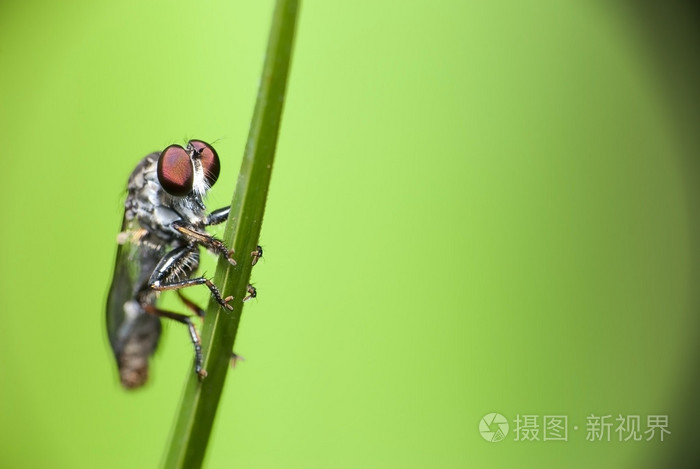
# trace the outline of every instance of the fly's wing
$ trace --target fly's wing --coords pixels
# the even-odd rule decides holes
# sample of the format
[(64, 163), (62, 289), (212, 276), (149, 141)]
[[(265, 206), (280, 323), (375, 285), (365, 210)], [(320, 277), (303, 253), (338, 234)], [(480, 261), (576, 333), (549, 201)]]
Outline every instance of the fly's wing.
[(148, 287), (148, 280), (158, 262), (164, 253), (164, 246), (139, 226), (135, 219), (130, 221), (125, 218), (118, 239), (118, 246), (112, 283), (109, 291), (106, 308), (106, 320), (108, 337), (118, 365), (121, 383), (128, 388), (135, 388), (144, 384), (148, 376), (148, 360), (156, 348), (161, 332), (160, 319), (146, 312), (144, 308), (149, 305), (155, 305), (156, 293)]

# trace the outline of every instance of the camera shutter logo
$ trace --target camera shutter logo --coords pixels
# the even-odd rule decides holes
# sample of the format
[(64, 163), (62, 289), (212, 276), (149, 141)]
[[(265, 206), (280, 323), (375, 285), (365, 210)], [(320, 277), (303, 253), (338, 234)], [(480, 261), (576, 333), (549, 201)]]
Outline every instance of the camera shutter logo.
[(502, 415), (498, 413), (489, 413), (482, 418), (479, 424), (479, 430), (482, 436), (486, 441), (493, 442), (499, 442), (506, 438), (509, 431), (509, 425), (506, 418)]

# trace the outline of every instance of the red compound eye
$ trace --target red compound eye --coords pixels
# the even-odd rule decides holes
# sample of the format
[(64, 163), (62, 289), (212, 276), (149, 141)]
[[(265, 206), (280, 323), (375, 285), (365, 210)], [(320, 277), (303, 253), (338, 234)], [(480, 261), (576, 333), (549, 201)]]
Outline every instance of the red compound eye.
[(160, 155), (157, 166), (157, 176), (160, 183), (166, 192), (174, 196), (185, 196), (192, 190), (193, 184), (194, 171), (190, 157), (186, 150), (182, 147), (178, 145), (169, 145)]
[(200, 158), (204, 174), (207, 182), (209, 186), (213, 186), (218, 178), (220, 171), (220, 164), (218, 156), (213, 147), (203, 141), (197, 140), (190, 140), (188, 143), (188, 147), (193, 153), (193, 157)]

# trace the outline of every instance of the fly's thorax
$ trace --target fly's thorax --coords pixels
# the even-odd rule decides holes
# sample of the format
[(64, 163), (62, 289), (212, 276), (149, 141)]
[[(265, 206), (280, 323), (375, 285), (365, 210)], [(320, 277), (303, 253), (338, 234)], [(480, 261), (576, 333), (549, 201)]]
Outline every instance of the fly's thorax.
[(202, 227), (207, 218), (206, 207), (203, 201), (208, 191), (218, 175), (218, 157), (216, 163), (215, 174), (212, 174), (211, 161), (206, 158), (206, 154), (197, 154), (197, 156), (187, 156), (187, 164), (191, 164), (191, 190), (183, 195), (175, 195), (166, 191), (159, 179), (158, 172), (159, 159), (163, 153), (153, 153), (146, 156), (136, 167), (129, 178), (127, 199), (125, 204), (127, 220), (136, 218), (144, 228), (162, 238), (168, 239), (167, 233), (174, 234), (169, 227), (174, 220), (181, 220), (193, 227)]
[(140, 190), (145, 187), (146, 183), (149, 181), (157, 181), (156, 170), (159, 153), (155, 152), (148, 155), (141, 160), (134, 169), (131, 174), (128, 181), (127, 188), (130, 192)]
[(144, 158), (137, 166), (131, 174), (127, 187), (128, 191), (125, 203), (125, 213), (127, 220), (137, 219), (140, 222), (146, 221), (142, 225), (146, 228), (152, 224), (147, 222), (149, 217), (155, 211), (156, 207), (160, 204), (162, 188), (158, 182), (156, 174), (156, 168), (158, 153), (152, 153)]
[(185, 196), (174, 196), (166, 192), (159, 183), (156, 174), (156, 162), (147, 156), (137, 168), (130, 179), (128, 193), (125, 205), (127, 221), (136, 219), (141, 227), (152, 233), (165, 242), (169, 242), (181, 235), (171, 227), (174, 221), (182, 221), (194, 227), (201, 226), (206, 219), (206, 208), (200, 196), (193, 191)]

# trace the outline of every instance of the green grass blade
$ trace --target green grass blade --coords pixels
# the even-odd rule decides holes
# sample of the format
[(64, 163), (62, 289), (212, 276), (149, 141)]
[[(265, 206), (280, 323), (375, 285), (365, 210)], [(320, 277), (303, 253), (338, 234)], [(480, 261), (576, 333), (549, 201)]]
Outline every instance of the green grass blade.
[(221, 288), (224, 296), (233, 295), (234, 311), (223, 310), (215, 301), (210, 301), (201, 335), (205, 367), (208, 377), (201, 382), (194, 373), (190, 373), (164, 464), (165, 468), (186, 468), (201, 467), (226, 376), (240, 318), (252, 267), (250, 253), (257, 247), (271, 174), (285, 93), (299, 4), (299, 0), (277, 0), (275, 8), (259, 91), (245, 152), (232, 202), (230, 216), (225, 229), (223, 241), (235, 250), (238, 266), (232, 266), (224, 259), (219, 259), (214, 283)]

